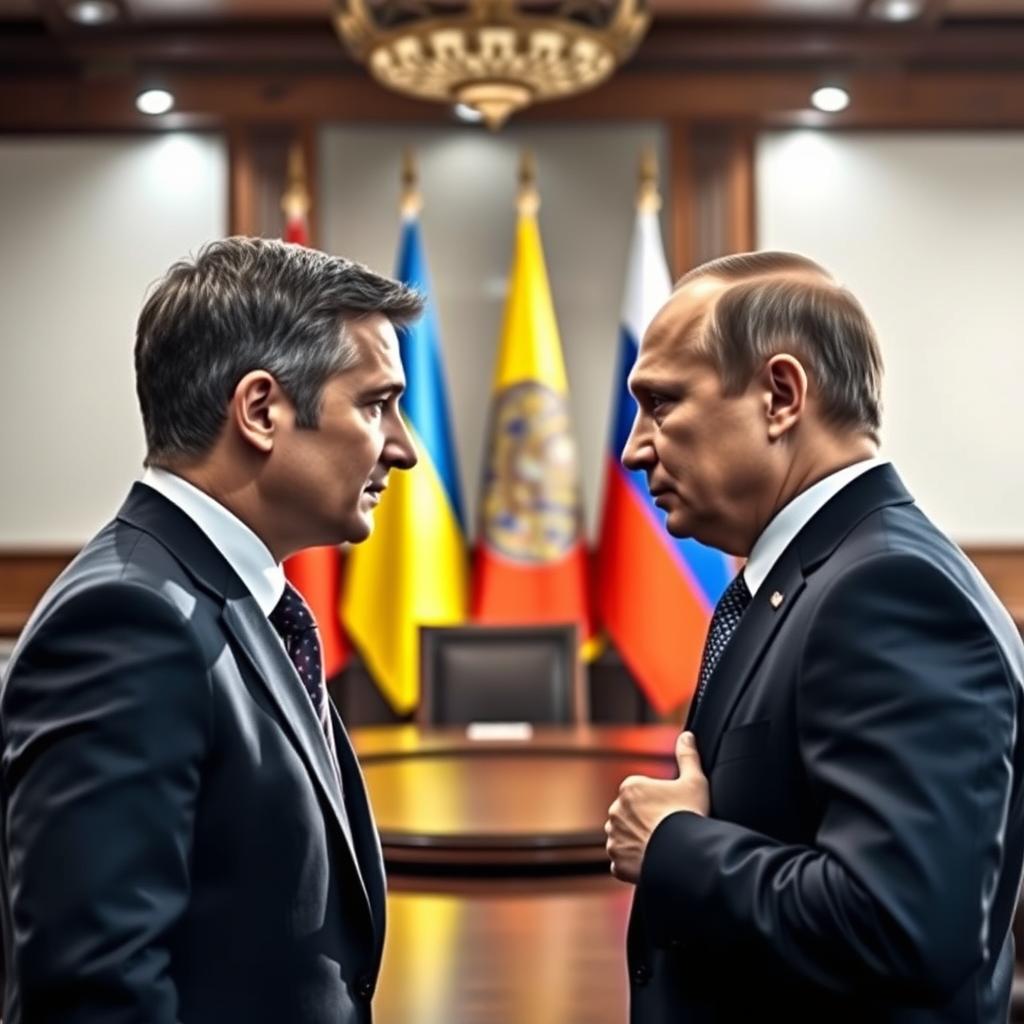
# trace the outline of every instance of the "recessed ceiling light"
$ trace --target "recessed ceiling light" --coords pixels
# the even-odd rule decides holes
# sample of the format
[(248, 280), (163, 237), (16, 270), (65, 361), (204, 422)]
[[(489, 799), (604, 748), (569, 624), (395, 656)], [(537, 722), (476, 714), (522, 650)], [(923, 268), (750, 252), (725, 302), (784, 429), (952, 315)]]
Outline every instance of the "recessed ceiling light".
[(845, 89), (835, 86), (824, 86), (817, 89), (812, 93), (811, 100), (812, 105), (818, 110), (829, 113), (839, 112), (847, 108), (850, 102), (850, 96)]
[(70, 20), (78, 24), (92, 26), (112, 23), (120, 17), (120, 10), (112, 0), (75, 0), (64, 7), (65, 16)]
[(920, 16), (923, 11), (923, 3), (919, 0), (873, 0), (869, 8), (869, 15), (876, 19), (897, 22), (910, 21)]
[(136, 107), (142, 113), (150, 115), (157, 115), (165, 113), (172, 109), (175, 100), (171, 93), (163, 89), (154, 88), (143, 91), (136, 98)]
[(467, 123), (480, 123), (483, 119), (483, 114), (475, 108), (465, 103), (457, 103), (454, 107), (454, 114), (461, 120)]

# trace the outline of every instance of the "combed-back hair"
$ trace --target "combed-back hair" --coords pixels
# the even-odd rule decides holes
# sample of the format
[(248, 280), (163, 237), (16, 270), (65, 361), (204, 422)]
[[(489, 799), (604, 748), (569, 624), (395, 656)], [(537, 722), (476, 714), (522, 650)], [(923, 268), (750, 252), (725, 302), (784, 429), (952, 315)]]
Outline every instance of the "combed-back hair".
[(194, 258), (177, 261), (154, 287), (138, 319), (135, 348), (136, 387), (143, 418), (147, 447), (146, 465), (160, 465), (201, 456), (212, 447), (224, 424), (231, 395), (242, 376), (260, 368), (273, 376), (295, 406), (298, 427), (316, 428), (326, 381), (356, 364), (358, 352), (345, 333), (345, 323), (373, 313), (383, 314), (397, 327), (419, 317), (424, 303), (420, 293), (351, 261), (301, 246), (261, 238), (231, 237), (205, 245)]
[(715, 367), (727, 395), (741, 392), (770, 357), (786, 351), (801, 360), (824, 418), (837, 428), (860, 430), (877, 441), (881, 423), (882, 358), (874, 330), (859, 301), (818, 263), (795, 253), (765, 251), (721, 257), (691, 270), (676, 284), (676, 290), (699, 278), (712, 277), (730, 284), (717, 300), (701, 330), (699, 347)]

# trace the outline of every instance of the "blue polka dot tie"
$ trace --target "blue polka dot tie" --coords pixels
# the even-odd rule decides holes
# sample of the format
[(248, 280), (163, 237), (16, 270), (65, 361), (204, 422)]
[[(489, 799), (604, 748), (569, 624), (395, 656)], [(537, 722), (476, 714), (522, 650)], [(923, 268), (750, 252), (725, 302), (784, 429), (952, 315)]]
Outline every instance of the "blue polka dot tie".
[(287, 582), (281, 598), (269, 615), (270, 621), (281, 637), (287, 652), (296, 669), (321, 724), (326, 728), (328, 719), (327, 712), (326, 689), (323, 675), (321, 646), (315, 619), (298, 590)]
[(694, 715), (699, 708), (709, 681), (742, 617), (752, 598), (741, 571), (726, 588), (715, 608), (711, 621), (705, 643), (700, 670), (698, 688), (694, 704)]

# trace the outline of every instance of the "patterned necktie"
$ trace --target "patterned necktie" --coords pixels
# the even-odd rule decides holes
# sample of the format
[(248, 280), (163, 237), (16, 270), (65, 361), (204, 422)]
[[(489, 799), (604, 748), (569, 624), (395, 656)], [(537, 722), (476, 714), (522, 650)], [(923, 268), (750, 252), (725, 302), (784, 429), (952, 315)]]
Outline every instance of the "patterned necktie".
[(694, 716), (699, 708), (708, 683), (745, 611), (752, 599), (741, 570), (725, 590), (715, 608), (706, 639), (700, 668), (698, 689), (694, 703)]
[(285, 590), (281, 598), (269, 615), (270, 622), (277, 631), (312, 703), (315, 712), (322, 725), (326, 728), (328, 720), (327, 712), (326, 689), (323, 675), (321, 647), (315, 619), (299, 592), (290, 583), (286, 583)]

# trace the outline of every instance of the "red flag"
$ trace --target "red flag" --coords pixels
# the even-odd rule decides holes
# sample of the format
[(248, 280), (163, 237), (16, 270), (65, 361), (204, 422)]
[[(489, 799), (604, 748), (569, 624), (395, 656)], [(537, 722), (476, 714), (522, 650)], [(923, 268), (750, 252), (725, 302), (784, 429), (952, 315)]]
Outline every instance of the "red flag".
[[(344, 669), (350, 655), (350, 648), (340, 622), (342, 571), (342, 556), (338, 546), (326, 546), (306, 549), (287, 559), (284, 565), (287, 578), (301, 593), (316, 619), (320, 635), (325, 677), (329, 678)], [(309, 202), (300, 147), (296, 146), (290, 154), (288, 184), (282, 203), (286, 216), (285, 241), (303, 245), (309, 245), (308, 213)]]

